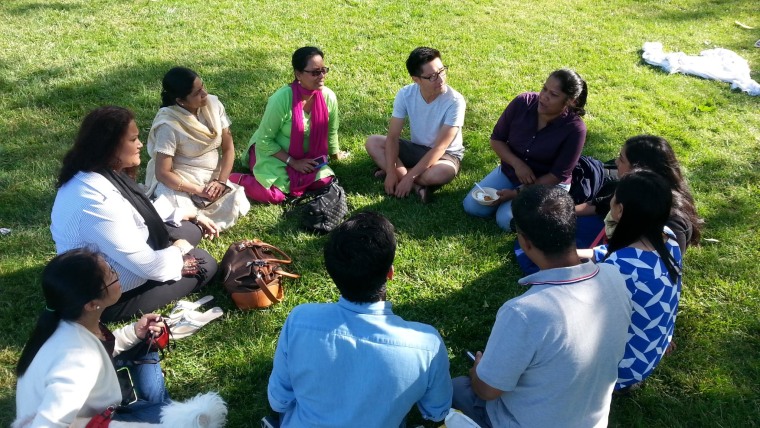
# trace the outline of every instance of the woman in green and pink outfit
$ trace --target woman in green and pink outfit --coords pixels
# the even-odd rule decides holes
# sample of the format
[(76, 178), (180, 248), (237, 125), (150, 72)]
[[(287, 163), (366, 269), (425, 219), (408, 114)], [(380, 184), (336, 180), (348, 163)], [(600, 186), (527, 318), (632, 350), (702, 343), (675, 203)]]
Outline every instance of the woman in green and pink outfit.
[(288, 195), (297, 196), (308, 190), (313, 190), (329, 185), (335, 173), (327, 164), (328, 154), (331, 159), (338, 159), (339, 148), (337, 132), (339, 123), (337, 99), (333, 91), (323, 85), (329, 68), (324, 67), (323, 52), (315, 47), (302, 47), (295, 51), (292, 58), (295, 80), (290, 84), (279, 89), (269, 98), (265, 112), (259, 127), (251, 139), (249, 147), (243, 156), (243, 163), (250, 167), (253, 174), (231, 174), (230, 180), (243, 186), (248, 197), (258, 202), (276, 204), (281, 203)]

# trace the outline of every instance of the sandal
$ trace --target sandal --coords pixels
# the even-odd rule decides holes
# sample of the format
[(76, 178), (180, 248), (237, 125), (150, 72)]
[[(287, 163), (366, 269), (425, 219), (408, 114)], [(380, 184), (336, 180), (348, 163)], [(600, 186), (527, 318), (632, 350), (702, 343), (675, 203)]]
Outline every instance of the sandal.
[(381, 168), (377, 167), (373, 172), (373, 177), (376, 179), (380, 180), (384, 180), (386, 176), (386, 172)]
[(426, 186), (417, 186), (416, 191), (416, 192), (420, 199), (423, 204), (427, 204), (431, 202), (431, 190)]
[(203, 313), (192, 310), (186, 310), (179, 321), (174, 324), (171, 331), (174, 339), (182, 339), (192, 335), (195, 333), (208, 323), (222, 316), (224, 311), (219, 307), (215, 307)]
[(173, 308), (168, 317), (165, 317), (165, 322), (171, 327), (182, 319), (183, 314), (187, 311), (193, 311), (210, 302), (214, 299), (214, 296), (208, 295), (201, 298), (194, 302), (183, 300), (178, 301), (175, 307)]

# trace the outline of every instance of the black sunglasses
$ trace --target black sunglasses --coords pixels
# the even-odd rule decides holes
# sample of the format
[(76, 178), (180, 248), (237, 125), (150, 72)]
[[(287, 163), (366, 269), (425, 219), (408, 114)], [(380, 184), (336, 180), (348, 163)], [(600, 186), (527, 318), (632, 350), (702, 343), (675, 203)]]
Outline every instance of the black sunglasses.
[(323, 74), (325, 74), (325, 75), (329, 72), (330, 68), (328, 67), (323, 67), (323, 68), (312, 70), (303, 70), (304, 73), (310, 73), (312, 76), (317, 77)]

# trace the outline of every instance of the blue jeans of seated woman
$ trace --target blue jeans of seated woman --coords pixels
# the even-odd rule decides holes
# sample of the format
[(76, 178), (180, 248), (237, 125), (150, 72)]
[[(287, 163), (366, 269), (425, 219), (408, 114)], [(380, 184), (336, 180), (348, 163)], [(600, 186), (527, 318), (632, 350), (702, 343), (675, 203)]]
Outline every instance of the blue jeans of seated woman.
[[(512, 201), (507, 201), (495, 206), (480, 205), (472, 196), (472, 192), (477, 188), (474, 185), (463, 201), (463, 206), (466, 213), (474, 216), (486, 218), (495, 215), (497, 224), (501, 228), (510, 232), (510, 223), (513, 217), (511, 207)], [(515, 184), (501, 171), (501, 165), (498, 165), (482, 180), (478, 184), (482, 187), (490, 187), (497, 190), (508, 189), (513, 189), (523, 186), (519, 183)], [(570, 185), (571, 184), (558, 184), (557, 186), (569, 191)]]
[(165, 387), (164, 377), (160, 365), (158, 352), (152, 352), (140, 357), (140, 361), (156, 361), (156, 364), (136, 364), (132, 361), (123, 360), (117, 355), (114, 360), (117, 369), (124, 366), (129, 367), (138, 400), (122, 409), (114, 415), (114, 420), (127, 422), (160, 423), (160, 414), (163, 407), (172, 402)]

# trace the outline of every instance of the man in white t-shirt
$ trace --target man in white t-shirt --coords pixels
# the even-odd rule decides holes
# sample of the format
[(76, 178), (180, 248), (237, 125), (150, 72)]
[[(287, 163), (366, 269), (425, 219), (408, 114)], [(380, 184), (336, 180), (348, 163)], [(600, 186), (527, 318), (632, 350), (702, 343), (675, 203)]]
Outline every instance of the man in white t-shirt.
[[(458, 173), (464, 150), (461, 131), (465, 114), (465, 100), (460, 94), (446, 84), (446, 66), (442, 63), (439, 50), (426, 47), (418, 47), (411, 52), (406, 62), (407, 69), (414, 83), (404, 86), (396, 95), (387, 135), (370, 135), (366, 143), (367, 151), (377, 165), (375, 176), (379, 178), (384, 177), (386, 194), (406, 198), (413, 190), (419, 195), (423, 203), (427, 203), (433, 191), (443, 185), (452, 181)], [(410, 140), (400, 138), (406, 117), (409, 117)]]
[(624, 353), (632, 309), (632, 304), (623, 278), (614, 266), (583, 261), (576, 254), (574, 202), (567, 192), (555, 186), (533, 185), (522, 190), (512, 204), (519, 242), (529, 258), (540, 267), (540, 271), (519, 280), (520, 284), (530, 287), (525, 293), (506, 302), (499, 310), (484, 352), (477, 352), (470, 376), (454, 379), (453, 405), (484, 427), (606, 427), (614, 385), (617, 379), (617, 366)]

